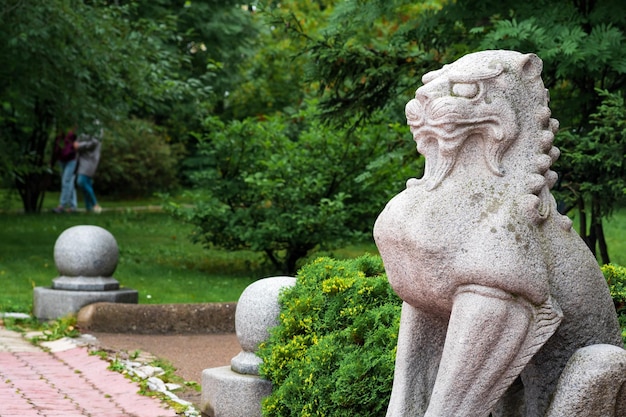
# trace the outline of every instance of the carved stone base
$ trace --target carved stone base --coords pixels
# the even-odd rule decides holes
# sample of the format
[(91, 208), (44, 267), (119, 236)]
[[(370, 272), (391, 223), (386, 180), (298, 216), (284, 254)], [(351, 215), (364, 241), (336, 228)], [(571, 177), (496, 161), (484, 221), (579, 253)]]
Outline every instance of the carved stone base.
[(106, 291), (117, 290), (120, 286), (118, 281), (111, 277), (74, 277), (60, 276), (53, 280), (52, 288), (56, 290), (85, 291)]
[(130, 289), (122, 289), (107, 291), (76, 291), (55, 289), (48, 287), (36, 287), (33, 292), (33, 310), (34, 316), (41, 320), (50, 320), (60, 318), (72, 314), (76, 314), (83, 307), (90, 304), (98, 302), (131, 303), (138, 303), (138, 291)]
[(200, 408), (203, 413), (211, 417), (261, 417), (261, 400), (271, 394), (272, 385), (269, 381), (262, 379), (258, 376), (240, 374), (231, 370), (230, 365), (216, 368), (205, 369), (202, 374), (202, 392)]

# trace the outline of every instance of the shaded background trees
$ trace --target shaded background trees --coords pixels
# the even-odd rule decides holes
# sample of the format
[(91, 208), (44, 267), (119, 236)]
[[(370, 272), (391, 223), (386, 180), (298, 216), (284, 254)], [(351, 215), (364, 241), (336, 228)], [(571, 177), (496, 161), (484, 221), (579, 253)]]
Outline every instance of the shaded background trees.
[(277, 271), (294, 274), (300, 261), (315, 249), (334, 249), (371, 236), (371, 228), (377, 215), (389, 197), (389, 184), (401, 185), (415, 170), (415, 163), (402, 163), (402, 142), (398, 140), (401, 125), (379, 122), (354, 129), (333, 128), (323, 124), (317, 118), (315, 102), (307, 102), (300, 112), (290, 115), (269, 115), (262, 121), (252, 118), (224, 123), (214, 117), (205, 121), (205, 134), (199, 138), (200, 165), (190, 176), (194, 189), (188, 194), (195, 203), (192, 207), (172, 205), (172, 211), (179, 217), (197, 226), (194, 240), (209, 247), (213, 245), (231, 250), (247, 249), (264, 253)]
[[(389, 198), (403, 188), (406, 177), (421, 175), (421, 164), (405, 124), (403, 107), (419, 85), (423, 74), (476, 49), (505, 48), (537, 53), (544, 61), (544, 80), (551, 93), (553, 114), (562, 124), (556, 143), (564, 153), (555, 167), (562, 176), (557, 190), (561, 209), (577, 211), (579, 230), (595, 254), (597, 247), (604, 262), (611, 260), (603, 240), (602, 219), (624, 200), (624, 130), (620, 120), (624, 111), (626, 60), (621, 52), (626, 24), (626, 2), (615, 0), (454, 1), (436, 0), (294, 0), (257, 2), (157, 0), (153, 1), (5, 0), (0, 3), (0, 51), (6, 63), (0, 70), (0, 144), (5, 151), (0, 157), (0, 181), (19, 190), (26, 212), (37, 212), (50, 181), (49, 146), (56, 131), (74, 123), (86, 124), (98, 116), (106, 126), (100, 185), (105, 192), (134, 195), (170, 190), (179, 183), (193, 190), (195, 208), (181, 215), (197, 227), (197, 242), (231, 249), (252, 248), (266, 253), (279, 269), (292, 270), (302, 254), (369, 233), (373, 220)], [(239, 171), (228, 165), (237, 154), (242, 157)], [(124, 174), (132, 175), (137, 181), (125, 181)]]
[[(544, 82), (551, 92), (553, 116), (561, 121), (561, 129), (555, 141), (565, 155), (554, 167), (561, 175), (560, 187), (557, 191), (564, 210), (578, 209), (580, 232), (594, 254), (599, 246), (602, 262), (610, 262), (603, 236), (602, 221), (617, 204), (624, 202), (624, 188), (618, 185), (623, 177), (624, 153), (614, 153), (608, 170), (601, 161), (605, 152), (619, 152), (626, 140), (622, 134), (613, 133), (611, 137), (597, 129), (606, 121), (602, 115), (603, 98), (600, 91), (622, 95), (626, 86), (626, 60), (622, 52), (626, 22), (626, 3), (612, 0), (576, 1), (571, 0), (518, 2), (510, 1), (437, 1), (375, 0), (370, 2), (348, 1), (338, 3), (324, 32), (308, 33), (297, 25), (298, 15), (281, 11), (274, 14), (289, 28), (305, 39), (311, 66), (308, 81), (318, 82), (323, 99), (320, 104), (325, 114), (335, 119), (350, 116), (366, 118), (377, 109), (395, 109), (393, 113), (400, 113), (398, 96), (405, 102), (419, 85), (419, 77), (427, 71), (452, 61), (469, 52), (482, 49), (508, 49), (536, 53), (544, 60)], [(622, 105), (612, 100), (610, 105), (615, 111)]]
[[(202, 19), (203, 28), (212, 22), (212, 17), (221, 16), (215, 11), (225, 9), (241, 26), (245, 25), (247, 14), (233, 6), (234, 2), (213, 2), (209, 8), (206, 4), (163, 0), (158, 2), (53, 0), (44, 2), (28, 0), (4, 0), (0, 6), (0, 53), (5, 64), (0, 69), (0, 143), (6, 152), (1, 161), (3, 184), (12, 184), (19, 193), (26, 212), (40, 211), (44, 193), (50, 181), (49, 148), (54, 132), (76, 124), (80, 127), (89, 124), (95, 118), (99, 118), (105, 127), (112, 123), (121, 124), (132, 116), (150, 119), (184, 136), (186, 129), (200, 119), (199, 111), (214, 102), (215, 90), (211, 83), (216, 79), (217, 65), (209, 65), (212, 59), (234, 53), (236, 48), (214, 49), (211, 57), (198, 52), (198, 30), (192, 26), (194, 19)], [(239, 31), (232, 30), (221, 38), (236, 37), (241, 44), (246, 38), (243, 26)], [(176, 140), (182, 140), (178, 135), (169, 135)]]

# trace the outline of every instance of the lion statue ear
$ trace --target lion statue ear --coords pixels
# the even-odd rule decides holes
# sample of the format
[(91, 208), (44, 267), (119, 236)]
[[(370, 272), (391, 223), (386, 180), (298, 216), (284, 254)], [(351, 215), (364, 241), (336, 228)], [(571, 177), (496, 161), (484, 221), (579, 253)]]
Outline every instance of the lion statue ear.
[(536, 54), (530, 53), (523, 56), (520, 64), (521, 72), (525, 77), (529, 79), (533, 79), (540, 76), (543, 68), (543, 62)]

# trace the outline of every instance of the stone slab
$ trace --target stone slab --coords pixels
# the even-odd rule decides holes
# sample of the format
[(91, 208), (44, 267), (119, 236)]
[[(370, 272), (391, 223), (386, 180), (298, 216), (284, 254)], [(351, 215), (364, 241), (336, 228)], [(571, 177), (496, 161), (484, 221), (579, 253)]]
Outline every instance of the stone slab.
[(261, 402), (263, 398), (271, 394), (272, 386), (271, 382), (254, 375), (245, 375), (234, 372), (229, 366), (205, 369), (202, 374), (202, 382), (201, 411), (210, 417), (261, 417)]
[(74, 291), (54, 289), (47, 287), (36, 287), (33, 292), (33, 314), (40, 320), (48, 320), (60, 318), (68, 315), (78, 313), (82, 307), (93, 303), (105, 301), (115, 303), (138, 303), (138, 291), (130, 289), (122, 289), (111, 291)]
[(55, 289), (75, 291), (106, 291), (117, 290), (120, 286), (118, 281), (111, 277), (76, 277), (60, 276), (53, 280), (52, 288)]
[(88, 331), (110, 333), (157, 334), (204, 334), (235, 333), (235, 312), (237, 303), (167, 304), (121, 304), (102, 302), (89, 305), (79, 311), (77, 319), (79, 328)]

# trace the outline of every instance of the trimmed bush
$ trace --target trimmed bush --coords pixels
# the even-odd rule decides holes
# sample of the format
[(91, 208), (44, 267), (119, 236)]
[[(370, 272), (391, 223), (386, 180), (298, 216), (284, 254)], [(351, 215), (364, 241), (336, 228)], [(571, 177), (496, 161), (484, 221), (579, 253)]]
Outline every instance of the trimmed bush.
[(626, 268), (624, 267), (612, 264), (606, 264), (601, 267), (603, 273), (606, 279), (618, 316), (619, 321), (622, 331), (622, 338), (626, 347)]
[(178, 187), (178, 164), (182, 157), (182, 147), (178, 144), (171, 144), (169, 139), (161, 128), (149, 121), (137, 119), (132, 119), (105, 126), (100, 165), (94, 179), (94, 185), (97, 194), (126, 198), (131, 197), (146, 197), (158, 192), (170, 191)]
[(274, 383), (274, 392), (263, 401), (263, 416), (312, 416), (341, 417), (358, 416), (369, 417), (385, 415), (392, 385), (401, 306), (401, 302), (388, 283), (380, 257), (367, 255), (353, 260), (337, 260), (321, 257), (300, 269), (295, 287), (284, 290), (280, 298), (281, 307), (280, 324), (274, 329), (268, 341), (261, 345), (258, 354), (264, 362), (260, 369), (262, 376)]
[[(272, 394), (263, 401), (262, 412), (265, 417), (300, 417), (323, 416), (327, 417), (384, 416), (391, 392), (401, 306), (401, 302), (388, 283), (380, 257), (367, 255), (353, 260), (336, 260), (329, 258), (320, 258), (302, 268), (298, 274), (296, 286), (283, 290), (280, 297), (281, 311), (278, 326), (272, 329), (270, 338), (260, 346), (258, 354), (264, 361), (260, 369), (261, 375), (272, 382), (274, 387)], [(619, 317), (623, 337), (626, 344), (626, 268), (609, 264), (602, 267)]]

